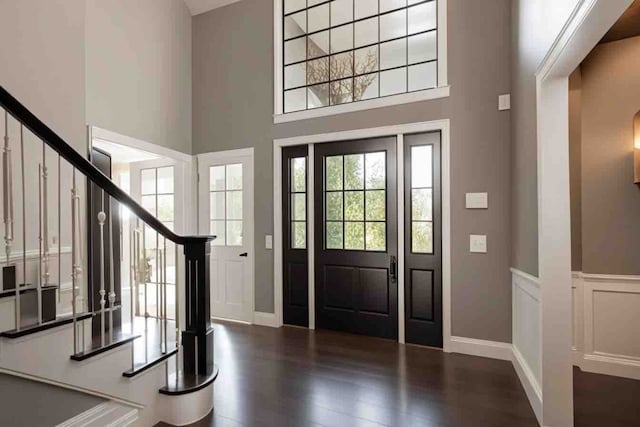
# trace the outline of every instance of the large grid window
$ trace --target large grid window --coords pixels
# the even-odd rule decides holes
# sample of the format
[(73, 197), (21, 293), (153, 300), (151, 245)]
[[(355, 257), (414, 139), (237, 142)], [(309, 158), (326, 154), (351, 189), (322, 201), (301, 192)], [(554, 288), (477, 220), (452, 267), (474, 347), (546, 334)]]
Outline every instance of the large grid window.
[(386, 251), (386, 152), (375, 152), (371, 153), (331, 156), (325, 158), (325, 186), (324, 191), (325, 207), (325, 248), (330, 249), (361, 250), (370, 251)]
[(285, 113), (335, 105), (422, 90), (437, 87), (437, 0), (284, 0), (282, 23), (283, 27), (283, 54), (284, 109)]
[(433, 254), (433, 148), (431, 145), (411, 146), (411, 251), (414, 253), (420, 253)]
[(211, 243), (215, 246), (242, 246), (243, 242), (243, 164), (229, 164), (210, 167), (209, 191), (210, 197), (210, 232), (218, 237)]
[(290, 244), (292, 249), (306, 249), (307, 243), (307, 203), (306, 182), (307, 178), (306, 169), (306, 157), (298, 157), (290, 159), (290, 201), (290, 220), (291, 240)]

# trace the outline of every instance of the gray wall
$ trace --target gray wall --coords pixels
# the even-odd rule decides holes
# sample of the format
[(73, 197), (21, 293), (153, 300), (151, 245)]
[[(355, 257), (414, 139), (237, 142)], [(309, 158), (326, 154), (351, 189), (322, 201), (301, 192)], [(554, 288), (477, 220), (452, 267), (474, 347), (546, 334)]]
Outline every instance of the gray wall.
[[(256, 311), (273, 312), (273, 252), (263, 249), (264, 235), (273, 233), (273, 201), (272, 140), (276, 138), (446, 118), (451, 118), (452, 309), (452, 334), (461, 336), (509, 342), (511, 338), (510, 246), (511, 236), (510, 218), (511, 200), (510, 171), (510, 112), (497, 112), (497, 95), (510, 92), (510, 1), (470, 2), (463, 0), (449, 0), (449, 79), (451, 86), (450, 98), (273, 126), (273, 2), (262, 0), (245, 0), (195, 17), (193, 23), (193, 75), (194, 153), (255, 146), (256, 166)], [(486, 211), (469, 211), (464, 209), (464, 192), (489, 191), (490, 208)], [(469, 254), (469, 233), (488, 233), (489, 254), (484, 255)]]
[(581, 201), (582, 271), (586, 273), (640, 275), (640, 222), (637, 217), (640, 210), (640, 189), (633, 181), (633, 118), (640, 109), (640, 81), (637, 71), (640, 67), (640, 37), (598, 45), (582, 64), (581, 118)]
[(87, 123), (190, 154), (192, 150), (191, 139), (192, 120), (191, 113), (191, 14), (182, 0), (87, 0), (86, 5), (87, 10), (86, 31), (86, 89)]
[(582, 138), (581, 134), (582, 128), (581, 96), (582, 92), (582, 77), (580, 67), (571, 74), (569, 81), (569, 145), (570, 167), (570, 194), (571, 228), (571, 257), (572, 271), (582, 271), (582, 178), (581, 166), (582, 146)]

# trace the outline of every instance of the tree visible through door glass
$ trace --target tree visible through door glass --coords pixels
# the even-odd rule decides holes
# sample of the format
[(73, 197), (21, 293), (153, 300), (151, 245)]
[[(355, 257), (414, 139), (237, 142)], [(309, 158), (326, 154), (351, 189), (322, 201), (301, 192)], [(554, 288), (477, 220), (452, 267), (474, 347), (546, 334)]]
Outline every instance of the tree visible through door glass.
[(306, 157), (300, 157), (290, 159), (289, 171), (291, 184), (290, 187), (290, 222), (291, 248), (296, 249), (306, 249), (306, 227), (307, 215), (306, 208), (307, 204), (306, 195)]
[(433, 154), (431, 145), (411, 146), (411, 248), (413, 253), (433, 253)]

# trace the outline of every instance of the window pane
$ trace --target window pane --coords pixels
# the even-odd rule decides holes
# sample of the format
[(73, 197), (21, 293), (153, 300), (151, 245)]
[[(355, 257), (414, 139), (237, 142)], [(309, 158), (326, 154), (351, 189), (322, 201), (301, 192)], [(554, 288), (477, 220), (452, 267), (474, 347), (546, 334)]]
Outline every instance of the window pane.
[(331, 192), (326, 194), (326, 217), (328, 221), (339, 221), (343, 220), (343, 192)]
[[(402, 39), (385, 43), (380, 45), (380, 69), (386, 69), (406, 65), (406, 50), (407, 44), (406, 39)], [(405, 73), (405, 70), (399, 70)]]
[(326, 222), (326, 245), (327, 249), (343, 249), (343, 222)]
[(306, 97), (306, 90), (307, 89), (303, 88), (287, 91), (286, 90), (284, 97), (284, 106), (285, 112), (290, 112), (295, 111), (304, 110), (307, 102)]
[(386, 250), (386, 223), (382, 222), (366, 222), (366, 249), (369, 251), (382, 251)]
[(361, 191), (349, 191), (344, 193), (345, 195), (345, 219), (348, 221), (364, 221), (364, 193)]
[(408, 8), (408, 32), (411, 34), (436, 28), (437, 17), (436, 8), (436, 1), (432, 1)]
[(426, 145), (424, 146), (413, 146), (411, 149), (411, 188), (419, 188), (432, 187), (432, 145)]
[(293, 12), (297, 10), (304, 9), (306, 6), (306, 0), (284, 0), (284, 13), (287, 14)]
[(210, 195), (210, 219), (214, 219), (214, 220), (218, 219), (222, 220), (225, 219), (225, 192), (211, 192)]
[(217, 237), (212, 242), (212, 246), (224, 246), (226, 243), (225, 237), (226, 233), (225, 226), (225, 221), (211, 221), (210, 233)]
[(291, 228), (292, 236), (292, 240), (291, 245), (293, 249), (306, 249), (306, 222), (293, 222)]
[(380, 73), (380, 95), (384, 96), (390, 95), (407, 92), (406, 76), (407, 72), (405, 68), (400, 68)]
[(365, 157), (366, 159), (366, 189), (386, 189), (386, 166), (385, 161), (386, 157), (385, 152), (378, 152), (376, 153), (367, 153)]
[(365, 246), (364, 245), (364, 222), (348, 222), (344, 224), (345, 228), (345, 249), (356, 250), (363, 250)]
[(354, 78), (354, 101), (363, 100), (374, 98), (378, 97), (379, 82), (378, 73), (374, 73), (361, 76)]
[(158, 194), (170, 194), (174, 192), (174, 179), (173, 166), (168, 167), (157, 168), (158, 190)]
[(306, 33), (306, 20), (307, 22), (306, 10), (298, 13), (285, 17), (284, 24), (284, 33), (285, 39), (289, 39), (295, 37), (303, 35)]
[(348, 155), (344, 156), (344, 161), (345, 189), (350, 190), (358, 190), (364, 188), (364, 154), (355, 154), (353, 155)]
[(425, 33), (419, 34), (408, 38), (408, 63), (414, 63), (433, 60), (437, 58), (437, 35), (436, 31), (433, 31)]
[(243, 220), (243, 191), (227, 191), (226, 194), (226, 219), (237, 220)]
[(307, 90), (308, 102), (308, 108), (310, 109), (322, 107), (329, 105), (329, 84), (325, 83), (309, 87)]
[(329, 4), (331, 4), (331, 25), (334, 26), (353, 21), (353, 0), (335, 0)]
[(141, 194), (145, 195), (146, 194), (156, 194), (156, 169), (142, 169), (141, 172)]
[(159, 195), (157, 200), (158, 206), (158, 214), (157, 216), (160, 221), (174, 221), (174, 195)]
[(380, 12), (382, 13), (391, 10), (406, 6), (406, 0), (380, 0)]
[(349, 77), (353, 75), (353, 68), (354, 62), (353, 52), (347, 52), (342, 54), (332, 55), (330, 65), (331, 66), (330, 73), (331, 79), (334, 80)]
[(386, 191), (382, 190), (375, 191), (366, 191), (366, 220), (371, 221), (384, 221), (386, 218)]
[(352, 102), (353, 79), (351, 78), (330, 82), (331, 98), (331, 105), (336, 105), (344, 103)]
[(363, 46), (372, 44), (378, 42), (379, 18), (375, 17), (366, 20), (357, 22), (355, 25), (355, 47)]
[(437, 86), (437, 67), (435, 62), (430, 62), (422, 64), (410, 66), (408, 72), (408, 90), (411, 91), (433, 88)]
[(432, 189), (413, 189), (411, 192), (411, 198), (412, 214), (411, 219), (415, 221), (432, 221)]
[(226, 225), (227, 231), (226, 229), (227, 235), (226, 233), (227, 246), (242, 246), (242, 221), (227, 221)]
[(145, 223), (143, 226), (144, 231), (144, 235), (143, 237), (144, 241), (142, 243), (144, 248), (147, 252), (147, 256), (152, 253), (155, 259), (155, 254), (154, 250), (155, 250), (157, 246), (157, 232), (147, 225)]
[(355, 12), (355, 19), (360, 19), (365, 17), (374, 15), (378, 13), (378, 1), (374, 0), (355, 0), (355, 6), (354, 4)]
[(210, 182), (210, 191), (223, 190), (225, 189), (225, 170), (224, 166), (214, 166), (210, 168), (209, 176)]
[(329, 31), (325, 31), (308, 36), (308, 58), (314, 58), (330, 54), (329, 53)]
[(292, 219), (295, 221), (306, 221), (306, 194), (302, 193), (291, 195), (292, 209)]
[(330, 191), (333, 190), (342, 190), (343, 186), (343, 156), (330, 156), (325, 159), (326, 165), (326, 190)]
[(407, 12), (405, 8), (401, 10), (380, 16), (380, 40), (383, 41), (405, 36), (407, 33)]
[(412, 252), (417, 253), (433, 253), (433, 227), (431, 222), (412, 222)]
[(295, 39), (285, 42), (284, 47), (284, 54), (285, 64), (301, 61), (306, 59), (306, 47), (305, 38), (301, 38)]
[(353, 48), (353, 24), (350, 24), (339, 27), (331, 29), (330, 41), (331, 47), (331, 53), (335, 53), (351, 49)]
[(356, 75), (366, 74), (378, 70), (378, 45), (370, 47), (364, 48), (355, 51), (355, 59), (354, 61), (355, 67), (354, 71)]
[(141, 201), (142, 207), (143, 207), (153, 215), (156, 216), (156, 196), (152, 195), (150, 196), (143, 196), (141, 197)]
[(307, 64), (303, 62), (285, 67), (284, 74), (284, 84), (286, 89), (303, 86), (306, 84), (306, 68)]
[(308, 10), (308, 32), (314, 32), (320, 30), (325, 29), (329, 27), (329, 4), (325, 4), (320, 6), (314, 7)]
[(291, 159), (291, 192), (306, 192), (306, 158), (301, 157)]
[(314, 84), (329, 81), (329, 58), (327, 57), (314, 60), (308, 62), (306, 71), (308, 84)]
[(226, 189), (229, 190), (243, 189), (243, 175), (242, 164), (230, 164), (226, 166), (226, 174), (227, 176)]

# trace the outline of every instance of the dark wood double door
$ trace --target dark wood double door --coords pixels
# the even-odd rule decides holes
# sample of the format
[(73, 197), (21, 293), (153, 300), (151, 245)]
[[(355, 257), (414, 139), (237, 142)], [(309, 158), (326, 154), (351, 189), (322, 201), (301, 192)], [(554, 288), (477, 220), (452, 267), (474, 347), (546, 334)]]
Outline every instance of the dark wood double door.
[[(439, 133), (427, 141), (432, 150), (430, 159), (416, 159), (425, 149), (417, 151), (410, 147), (426, 145), (424, 139), (408, 138), (405, 144), (405, 173), (409, 169), (409, 180), (405, 179), (405, 200), (409, 191), (408, 218), (403, 218), (409, 243), (405, 245), (405, 258), (405, 271), (398, 271), (397, 164), (397, 138), (393, 137), (320, 144), (314, 146), (314, 183), (308, 183), (307, 147), (294, 147), (283, 149), (283, 216), (284, 242), (283, 319), (285, 324), (308, 326), (308, 273), (307, 222), (309, 213), (314, 215), (315, 321), (317, 327), (393, 339), (398, 339), (398, 274), (405, 274), (405, 320), (408, 341), (428, 345), (441, 345), (441, 305), (436, 307), (441, 299), (441, 277), (438, 258), (426, 263), (425, 252), (438, 247), (440, 236), (433, 231), (439, 228), (439, 202), (434, 206), (439, 197), (434, 188), (439, 184), (439, 168), (420, 168), (421, 176), (425, 170), (432, 176), (428, 192), (422, 181), (417, 188), (411, 184), (412, 153), (415, 161), (430, 160), (433, 166), (439, 158)], [(314, 212), (307, 212), (307, 189), (310, 184), (314, 189)], [(417, 209), (412, 198), (418, 196), (420, 204), (431, 203), (431, 208)], [(426, 328), (426, 323), (438, 326)], [(437, 141), (438, 151), (432, 148)]]

